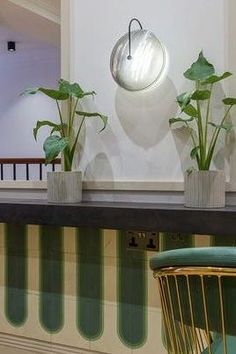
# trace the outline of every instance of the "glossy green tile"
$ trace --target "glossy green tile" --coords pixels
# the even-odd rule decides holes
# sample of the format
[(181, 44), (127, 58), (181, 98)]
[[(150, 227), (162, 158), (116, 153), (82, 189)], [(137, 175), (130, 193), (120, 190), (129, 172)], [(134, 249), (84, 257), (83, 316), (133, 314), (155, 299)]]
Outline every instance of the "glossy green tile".
[(64, 272), (63, 257), (63, 229), (59, 227), (41, 226), (40, 229), (40, 301), (40, 321), (43, 327), (49, 332), (57, 332), (63, 327), (63, 305), (64, 297), (63, 293), (64, 289), (64, 277), (63, 270)]
[(77, 234), (77, 326), (82, 336), (89, 340), (96, 340), (102, 335), (103, 329), (103, 286), (104, 288), (103, 279), (103, 234), (101, 230), (89, 228), (79, 228)]
[(124, 344), (131, 348), (137, 348), (145, 344), (147, 336), (147, 284), (146, 253), (143, 251), (138, 251), (126, 250), (125, 239), (125, 232), (121, 231), (118, 234), (118, 266), (117, 273), (118, 277), (117, 281), (118, 287), (118, 333), (121, 340)]
[(164, 251), (173, 249), (184, 248), (188, 248), (194, 247), (194, 238), (195, 236), (191, 234), (173, 233), (160, 233), (160, 251)]
[(211, 236), (211, 246), (222, 247), (223, 246), (231, 247), (235, 247), (236, 245), (236, 236), (222, 235), (214, 235), (216, 236)]
[(5, 224), (5, 237), (6, 253), (5, 270), (6, 274), (5, 297), (5, 308), (6, 316), (8, 320), (11, 324), (15, 326), (19, 326), (23, 325), (26, 320), (27, 316), (27, 244), (26, 225)]

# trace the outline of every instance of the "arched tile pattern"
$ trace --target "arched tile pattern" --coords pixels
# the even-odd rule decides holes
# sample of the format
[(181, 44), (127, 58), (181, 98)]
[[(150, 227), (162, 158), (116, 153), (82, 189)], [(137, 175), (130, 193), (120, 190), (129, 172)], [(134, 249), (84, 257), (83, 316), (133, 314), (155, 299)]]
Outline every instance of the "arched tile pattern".
[[(72, 345), (85, 350), (90, 348), (103, 353), (104, 344), (108, 351), (114, 354), (138, 352), (137, 354), (156, 353), (153, 343), (153, 326), (160, 329), (161, 323), (161, 314), (158, 308), (158, 301), (149, 303), (146, 301), (157, 296), (156, 284), (149, 269), (146, 252), (127, 250), (125, 244), (125, 232), (121, 231), (113, 232), (117, 241), (112, 246), (113, 251), (106, 255), (107, 258), (112, 257), (112, 263), (106, 259), (105, 266), (103, 262), (104, 258), (103, 230), (93, 229), (73, 229), (74, 235), (69, 247), (63, 244), (63, 228), (43, 226), (37, 226), (36, 231), (39, 235), (36, 247), (37, 266), (35, 270), (39, 275), (39, 294), (32, 294), (34, 298), (38, 297), (35, 303), (39, 306), (39, 313), (35, 312), (36, 318), (34, 323), (39, 323), (37, 329), (38, 339), (43, 338), (48, 335), (62, 345)], [(11, 325), (13, 333), (19, 330), (27, 336), (23, 329), (27, 327), (27, 298), (31, 302), (31, 294), (27, 294), (27, 256), (34, 257), (34, 252), (27, 254), (27, 226), (17, 225), (5, 225), (6, 268), (5, 300), (6, 310), (6, 316), (9, 322), (8, 333)], [(194, 246), (194, 235), (163, 233), (161, 237), (161, 250)], [(104, 272), (106, 272), (106, 286), (110, 285), (107, 275), (111, 276), (111, 267), (116, 279), (114, 292), (108, 292), (114, 296), (104, 299)], [(73, 291), (65, 294), (64, 284), (66, 276), (71, 276), (70, 283), (74, 281)], [(74, 312), (74, 316), (67, 316), (64, 320), (64, 309)], [(159, 353), (163, 353), (160, 339), (155, 345), (161, 348)], [(65, 263), (67, 271), (74, 269), (70, 274), (64, 274), (64, 267)], [(108, 332), (107, 327), (112, 320), (112, 330)], [(224, 242), (233, 242), (231, 241), (224, 238)], [(223, 242), (222, 237), (216, 242)], [(147, 290), (150, 294), (147, 299)], [(106, 328), (103, 334), (104, 323)], [(108, 242), (111, 236), (105, 240)], [(65, 258), (64, 252), (68, 252)], [(28, 275), (32, 277), (32, 271)], [(109, 340), (112, 344), (106, 344)]]
[(128, 347), (135, 348), (141, 347), (145, 343), (147, 336), (147, 287), (146, 264), (145, 251), (136, 252), (126, 249), (125, 236), (125, 232), (121, 231), (118, 236), (118, 282), (117, 280), (118, 288), (118, 333), (121, 339)]
[(63, 286), (64, 282), (63, 265), (63, 229), (58, 227), (45, 226), (41, 226), (40, 229), (40, 302), (40, 321), (45, 330), (53, 333), (59, 331), (63, 325)]
[(26, 226), (24, 225), (7, 224), (5, 227), (5, 233), (6, 261), (5, 267), (6, 271), (5, 280), (6, 278), (5, 291), (5, 309), (7, 320), (15, 326), (19, 326), (23, 325), (27, 318), (27, 243)]
[(79, 228), (77, 234), (77, 313), (77, 325), (81, 335), (90, 340), (96, 340), (102, 335), (103, 329), (103, 252), (103, 234), (102, 230), (90, 228)]
[(184, 248), (188, 248), (194, 247), (194, 240), (195, 236), (191, 234), (171, 233), (161, 233), (160, 236), (160, 251), (165, 251), (173, 249)]
[(215, 235), (211, 237), (211, 246), (215, 246), (218, 247), (222, 246), (235, 247), (236, 245), (236, 235), (235, 237), (227, 235)]

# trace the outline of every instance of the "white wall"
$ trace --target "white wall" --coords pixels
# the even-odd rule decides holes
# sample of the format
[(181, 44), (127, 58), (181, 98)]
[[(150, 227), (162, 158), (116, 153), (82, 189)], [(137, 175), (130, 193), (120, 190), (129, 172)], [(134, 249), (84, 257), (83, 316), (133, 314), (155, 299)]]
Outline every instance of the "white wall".
[[(87, 179), (108, 180), (130, 180), (149, 181), (182, 180), (184, 168), (193, 164), (188, 158), (189, 148), (185, 145), (186, 140), (182, 139), (181, 131), (174, 135), (169, 128), (168, 119), (176, 114), (175, 96), (188, 87), (182, 75), (185, 70), (196, 58), (202, 48), (205, 54), (215, 65), (220, 72), (228, 68), (228, 15), (226, 9), (227, 0), (201, 0), (197, 1), (189, 0), (151, 0), (147, 1), (135, 0), (101, 0), (97, 1), (91, 0), (72, 0), (73, 6), (73, 40), (72, 61), (74, 65), (73, 70), (73, 79), (78, 80), (85, 89), (93, 89), (98, 93), (94, 103), (97, 110), (107, 114), (109, 118), (109, 129), (97, 136), (94, 124), (88, 124), (85, 149), (81, 165), (84, 170)], [(169, 55), (169, 66), (166, 80), (161, 85), (139, 93), (131, 93), (118, 88), (112, 79), (109, 68), (110, 53), (117, 39), (126, 32), (129, 21), (133, 16), (140, 19), (144, 27), (153, 31), (166, 47)]]
[(55, 87), (60, 76), (60, 62), (58, 49), (51, 47), (52, 48), (30, 49), (14, 53), (4, 54), (0, 55), (0, 157), (44, 157), (42, 146), (46, 131), (42, 132), (39, 136), (38, 144), (33, 137), (32, 132), (37, 120), (57, 120), (57, 112), (55, 104), (46, 97), (41, 94), (33, 96), (19, 96), (25, 89), (31, 87), (44, 86)]

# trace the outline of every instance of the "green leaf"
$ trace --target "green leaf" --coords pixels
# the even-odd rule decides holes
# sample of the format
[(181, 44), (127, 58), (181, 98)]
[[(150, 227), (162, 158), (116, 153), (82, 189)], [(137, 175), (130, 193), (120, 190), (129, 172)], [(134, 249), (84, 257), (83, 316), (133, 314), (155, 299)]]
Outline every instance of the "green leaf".
[(80, 116), (87, 117), (99, 117), (102, 121), (104, 126), (103, 127), (100, 131), (100, 132), (104, 130), (106, 128), (107, 124), (108, 117), (100, 114), (96, 112), (97, 113), (93, 112), (94, 113), (80, 111), (76, 111), (76, 114)]
[(84, 92), (78, 83), (74, 83), (72, 84), (65, 80), (61, 79), (60, 81), (59, 79), (59, 90), (60, 92), (68, 94), (71, 97), (75, 97), (79, 99), (80, 99), (88, 95), (93, 95), (97, 94), (93, 91), (91, 92)]
[(27, 88), (25, 91), (20, 94), (21, 95), (33, 95), (37, 93), (38, 92), (38, 88)]
[(43, 93), (49, 97), (55, 100), (59, 100), (58, 101), (62, 100), (66, 100), (70, 97), (69, 96), (67, 93), (59, 91), (60, 90), (49, 89), (40, 87), (39, 89), (38, 87), (38, 91)]
[(187, 169), (186, 172), (188, 175), (189, 176), (192, 172), (196, 170), (196, 168), (195, 167), (191, 167)]
[(183, 111), (184, 113), (191, 117), (192, 117), (198, 118), (199, 114), (198, 116), (198, 112), (197, 110), (193, 105), (189, 104), (183, 109)]
[(177, 97), (177, 101), (179, 105), (182, 110), (190, 103), (192, 94), (190, 93), (184, 92), (186, 93), (183, 93), (178, 96)]
[(64, 129), (64, 132), (67, 127), (67, 124), (64, 123), (62, 124), (55, 125), (53, 129), (52, 129), (50, 134), (52, 135), (54, 132), (60, 132), (62, 134)]
[(196, 147), (195, 147), (191, 150), (190, 155), (191, 159), (195, 159), (197, 156), (200, 149), (200, 147), (198, 146)]
[(211, 76), (203, 82), (201, 83), (204, 84), (213, 84), (223, 80), (231, 76), (233, 74), (229, 72), (226, 72), (220, 76), (214, 75)]
[(224, 100), (223, 98), (223, 102), (226, 106), (227, 105), (231, 106), (236, 105), (236, 98), (225, 98)]
[(206, 100), (210, 98), (211, 92), (208, 90), (196, 90), (192, 95), (192, 99), (195, 100)]
[(201, 51), (198, 58), (196, 62), (194, 62), (191, 66), (184, 74), (185, 77), (190, 80), (195, 81), (204, 81), (210, 77), (210, 76), (214, 75), (215, 71), (214, 66), (208, 62), (206, 58), (204, 56), (202, 51)]
[(223, 129), (227, 131), (230, 131), (233, 127), (234, 126), (230, 123), (218, 124), (213, 123), (215, 122), (209, 122), (208, 124), (214, 127), (215, 128), (219, 129)]
[(47, 164), (54, 160), (68, 145), (69, 147), (69, 139), (67, 138), (61, 138), (61, 137), (56, 135), (52, 135), (45, 140), (43, 147), (44, 151), (45, 151), (46, 163)]
[(178, 122), (185, 123), (185, 124), (194, 120), (194, 119), (193, 117), (186, 119), (180, 118), (182, 117), (176, 117), (178, 118), (173, 118), (169, 119), (169, 124), (171, 125)]
[(37, 121), (36, 126), (33, 130), (33, 135), (36, 141), (37, 139), (38, 130), (42, 127), (45, 126), (53, 127), (51, 128), (56, 129), (53, 131), (56, 131), (57, 127), (58, 129), (60, 125), (54, 123), (50, 121), (45, 120), (43, 121)]

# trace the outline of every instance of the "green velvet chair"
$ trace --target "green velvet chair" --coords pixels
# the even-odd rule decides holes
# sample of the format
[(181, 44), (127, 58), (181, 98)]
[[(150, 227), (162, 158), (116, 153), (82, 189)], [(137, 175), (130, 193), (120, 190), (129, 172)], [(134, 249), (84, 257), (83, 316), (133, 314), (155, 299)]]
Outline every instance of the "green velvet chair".
[(169, 353), (178, 354), (186, 354), (190, 353), (199, 354), (236, 354), (236, 247), (210, 247), (208, 248), (188, 248), (162, 252), (151, 259), (150, 266), (158, 283), (163, 314), (164, 330), (164, 343)]

